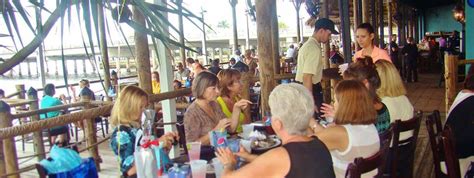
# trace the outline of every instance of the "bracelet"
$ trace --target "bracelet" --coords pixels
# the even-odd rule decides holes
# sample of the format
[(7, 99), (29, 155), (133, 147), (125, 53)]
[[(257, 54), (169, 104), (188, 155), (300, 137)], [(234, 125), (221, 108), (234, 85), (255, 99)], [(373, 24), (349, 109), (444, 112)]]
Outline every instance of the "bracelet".
[(233, 167), (231, 163), (225, 163), (227, 164), (223, 164), (223, 168), (226, 169), (234, 170), (233, 169), (234, 165)]

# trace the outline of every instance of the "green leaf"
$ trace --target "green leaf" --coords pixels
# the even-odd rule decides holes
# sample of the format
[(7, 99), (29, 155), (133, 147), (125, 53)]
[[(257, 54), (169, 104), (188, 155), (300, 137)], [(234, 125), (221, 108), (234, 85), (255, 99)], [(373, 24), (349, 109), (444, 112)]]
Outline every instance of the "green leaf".
[(40, 0), (40, 2), (34, 1), (36, 0), (29, 0), (29, 2), (37, 7), (38, 7), (43, 10), (49, 13), (50, 14), (52, 14), (52, 12), (46, 8), (44, 6), (44, 0)]
[(8, 2), (4, 5), (6, 5), (6, 9), (9, 14), (10, 18), (10, 19), (15, 30), (18, 36), (17, 37), (19, 40), (22, 47), (24, 47), (21, 36), (19, 31), (18, 24), (16, 20), (16, 18), (15, 14), (13, 10), (13, 8), (9, 2)]
[(18, 50), (15, 39), (13, 33), (12, 26), (11, 28), (10, 20), (7, 10), (4, 10), (2, 13), (2, 15), (4, 19), (4, 21), (7, 27), (7, 29), (14, 45), (15, 46), (15, 50), (18, 51)]
[(14, 1), (12, 1), (15, 7), (20, 14), (27, 25), (34, 34), (35, 34), (35, 31), (30, 21), (26, 12), (21, 4), (21, 2), (16, 0)]
[(102, 3), (96, 0), (90, 0), (90, 7), (92, 15), (96, 34), (96, 39), (99, 47), (100, 49), (100, 40), (99, 33), (98, 20), (99, 16), (98, 15), (98, 4), (96, 3)]

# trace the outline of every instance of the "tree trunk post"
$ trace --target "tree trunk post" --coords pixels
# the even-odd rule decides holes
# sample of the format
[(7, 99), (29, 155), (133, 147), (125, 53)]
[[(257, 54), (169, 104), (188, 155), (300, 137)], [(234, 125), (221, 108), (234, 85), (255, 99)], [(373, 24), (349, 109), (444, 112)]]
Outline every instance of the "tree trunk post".
[(232, 19), (233, 27), (232, 25), (233, 31), (233, 51), (237, 50), (238, 48), (238, 40), (237, 25), (236, 8), (237, 2), (238, 4), (237, 0), (229, 0), (229, 2), (232, 8)]
[(456, 96), (456, 86), (458, 79), (457, 75), (458, 71), (458, 56), (456, 55), (452, 55), (446, 54), (445, 57), (444, 61), (445, 67), (445, 77), (446, 97), (446, 111), (449, 111), (449, 109), (453, 102)]
[[(242, 73), (242, 78), (241, 76), (242, 83), (242, 87), (243, 89), (241, 95), (242, 99), (250, 100), (250, 85), (251, 81), (250, 81), (254, 75), (255, 74), (253, 74), (249, 72), (245, 72), (247, 73)], [(249, 119), (249, 121), (252, 121), (250, 115), (251, 117), (250, 108), (251, 107), (247, 107), (244, 111), (244, 113), (245, 117)]]
[[(147, 35), (136, 31), (135, 31), (134, 37), (135, 39), (135, 46), (136, 60), (138, 73), (139, 85), (143, 90), (149, 94), (152, 94), (151, 78), (150, 61), (150, 56)], [(147, 25), (146, 24), (144, 15), (143, 15), (137, 7), (133, 7), (133, 20), (137, 22), (139, 24), (143, 26)]]
[(260, 72), (260, 80), (262, 88), (261, 91), (261, 108), (263, 113), (270, 111), (268, 103), (269, 95), (272, 90), (276, 85), (276, 83), (274, 79), (275, 71), (274, 63), (275, 59), (274, 59), (272, 42), (274, 33), (267, 33), (272, 31), (272, 20), (277, 20), (276, 13), (276, 1), (272, 0), (260, 0), (256, 2), (256, 9), (257, 27), (258, 39), (258, 48)]
[[(13, 136), (12, 138), (4, 139), (3, 142), (4, 159), (6, 164), (6, 173), (10, 173), (17, 172), (18, 170), (18, 162), (15, 142)], [(5, 128), (12, 127), (12, 117), (10, 107), (8, 104), (3, 101), (0, 101), (0, 128)], [(19, 178), (19, 175), (12, 175), (14, 176), (9, 176), (15, 178)]]
[[(321, 82), (323, 90), (323, 101), (326, 103), (330, 103), (331, 101), (331, 86), (330, 79), (327, 79), (323, 78), (323, 79)], [(323, 68), (326, 69), (330, 67), (329, 57), (330, 51), (329, 52), (330, 49), (329, 42), (325, 43), (323, 43), (323, 47), (322, 51), (323, 55)], [(323, 0), (321, 15), (324, 18), (328, 18), (329, 14), (329, 0)]]
[(362, 23), (368, 23), (370, 22), (369, 17), (370, 19), (369, 10), (369, 4), (370, 0), (361, 0), (362, 2)]
[[(96, 131), (97, 131), (95, 122), (95, 118), (87, 118), (83, 121), (85, 121), (85, 125), (84, 130), (85, 128), (86, 142), (86, 146), (94, 145), (97, 141), (97, 136)], [(98, 145), (96, 145), (88, 150), (91, 157), (93, 157), (96, 165), (97, 170), (100, 171), (100, 164), (102, 161), (99, 155), (98, 149)], [(90, 102), (90, 97), (85, 95), (86, 96), (81, 96), (81, 101), (84, 102)], [(91, 103), (86, 103), (84, 109), (89, 109), (93, 107), (89, 104)]]
[[(34, 147), (35, 153), (39, 154), (40, 153), (45, 153), (45, 151), (43, 137), (41, 130), (33, 133), (33, 137)], [(29, 109), (30, 111), (34, 111), (39, 109), (37, 90), (36, 90), (32, 87), (31, 86), (27, 93), (29, 101), (30, 100), (32, 100), (30, 104), (30, 108)], [(34, 115), (30, 117), (33, 122), (38, 121), (40, 120), (39, 115)], [(37, 156), (38, 162), (44, 159), (45, 159), (45, 154), (41, 154)]]
[(19, 92), (18, 99), (25, 99), (25, 85), (23, 84), (18, 84), (20, 85), (15, 85), (17, 92)]

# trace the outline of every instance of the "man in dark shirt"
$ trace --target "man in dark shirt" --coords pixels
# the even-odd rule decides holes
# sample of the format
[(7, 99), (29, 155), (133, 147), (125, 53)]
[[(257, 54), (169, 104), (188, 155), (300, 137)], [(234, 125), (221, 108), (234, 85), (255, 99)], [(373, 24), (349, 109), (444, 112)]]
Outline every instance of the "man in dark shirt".
[(216, 59), (212, 60), (212, 65), (213, 66), (209, 67), (209, 71), (215, 74), (216, 75), (222, 70), (219, 65), (220, 63), (219, 59)]
[[(413, 39), (413, 37), (409, 37), (407, 40), (407, 45), (403, 48), (402, 53), (403, 54), (405, 58), (404, 67), (406, 70), (406, 75), (405, 75), (408, 82), (413, 82), (411, 81), (417, 82), (417, 63), (418, 53), (418, 49)], [(412, 77), (413, 75), (413, 79)]]
[(400, 72), (402, 67), (401, 62), (398, 57), (399, 48), (397, 42), (396, 44), (397, 36), (396, 34), (393, 34), (391, 38), (391, 40), (389, 48), (390, 52), (390, 56), (391, 60), (398, 70), (399, 70)]

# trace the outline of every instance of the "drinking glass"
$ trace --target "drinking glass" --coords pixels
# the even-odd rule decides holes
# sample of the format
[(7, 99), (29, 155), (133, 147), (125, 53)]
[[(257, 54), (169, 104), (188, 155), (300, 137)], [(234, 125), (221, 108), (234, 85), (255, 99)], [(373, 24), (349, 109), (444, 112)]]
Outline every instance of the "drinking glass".
[(200, 159), (201, 143), (202, 142), (189, 142), (191, 143), (187, 143), (187, 146), (189, 158), (190, 161), (196, 160), (198, 160)]
[(206, 176), (207, 165), (207, 161), (205, 160), (192, 160), (190, 163), (191, 167), (192, 175), (193, 178), (205, 178)]

